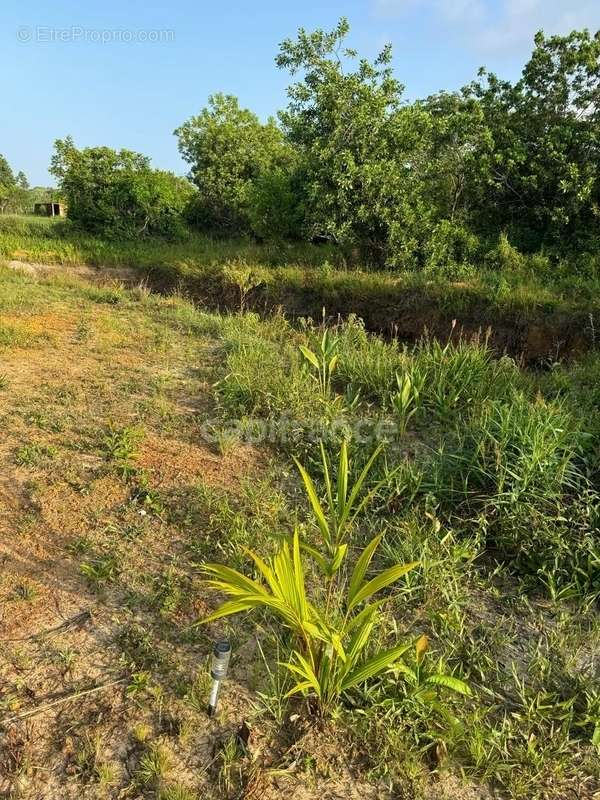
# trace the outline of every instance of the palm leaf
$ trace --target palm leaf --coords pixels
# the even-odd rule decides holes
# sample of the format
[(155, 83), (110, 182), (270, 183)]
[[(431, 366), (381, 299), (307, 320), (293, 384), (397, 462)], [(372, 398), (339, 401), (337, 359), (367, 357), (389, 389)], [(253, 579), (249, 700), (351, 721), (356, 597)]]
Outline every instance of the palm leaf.
[(327, 560), (323, 556), (316, 548), (310, 545), (303, 541), (300, 541), (300, 545), (301, 549), (307, 552), (317, 563), (323, 572), (326, 573), (328, 569), (328, 564)]
[(271, 567), (258, 555), (248, 548), (242, 546), (242, 551), (252, 559), (259, 571), (265, 578), (272, 592), (276, 596), (281, 597), (281, 589), (276, 577)]
[(374, 537), (368, 545), (364, 549), (357, 561), (351, 577), (348, 593), (348, 600), (351, 602), (361, 586), (368, 567), (377, 548), (382, 538), (382, 534)]
[(261, 596), (249, 596), (243, 599), (233, 600), (225, 602), (215, 611), (195, 624), (198, 625), (207, 624), (223, 617), (246, 611), (264, 604), (264, 598)]
[(350, 517), (351, 512), (366, 479), (374, 462), (383, 449), (384, 445), (380, 444), (374, 451), (368, 460), (353, 486), (344, 509), (344, 511), (339, 521), (338, 527), (342, 528), (353, 520), (380, 487), (381, 482), (373, 491), (368, 493), (356, 510), (354, 514)]
[(339, 456), (337, 483), (337, 518), (340, 519), (342, 517), (346, 502), (348, 490), (348, 476), (349, 470), (348, 453), (346, 440), (342, 440)]
[(323, 538), (328, 546), (330, 543), (330, 533), (329, 526), (323, 508), (321, 504), (314, 484), (311, 477), (298, 460), (294, 457), (294, 461), (302, 478), (305, 488), (306, 493), (318, 525), (321, 531)]
[[(297, 684), (284, 695), (284, 699), (287, 699), (295, 694), (305, 691), (309, 689), (314, 688), (313, 684), (308, 680), (307, 680), (296, 683)], [(283, 664), (287, 667), (288, 665)]]
[(329, 571), (331, 575), (335, 574), (341, 565), (342, 562), (346, 555), (348, 548), (347, 542), (337, 547), (333, 558), (331, 562)]
[(323, 441), (320, 441), (320, 448), (324, 481), (325, 485), (327, 501), (330, 509), (333, 509), (333, 496), (332, 487), (329, 464)]
[(209, 580), (209, 583), (217, 588), (223, 589), (226, 593), (231, 595), (248, 593), (253, 594), (266, 593), (264, 587), (259, 583), (237, 571), (224, 565), (208, 563), (202, 566), (202, 571), (212, 576)]
[(348, 607), (349, 611), (361, 602), (394, 582), (411, 570), (417, 566), (419, 562), (411, 562), (407, 564), (398, 564), (387, 569), (361, 587), (356, 593), (349, 603)]
[(302, 354), (306, 360), (310, 363), (317, 369), (319, 369), (320, 365), (317, 357), (314, 352), (312, 352), (307, 346), (300, 345), (299, 348), (301, 350)]
[(411, 682), (416, 684), (418, 681), (418, 677), (415, 671), (403, 662), (399, 662), (394, 665), (393, 669), (405, 675), (409, 678)]
[(378, 610), (377, 605), (372, 604), (365, 607), (353, 620), (354, 626), (354, 633), (347, 648), (347, 662), (349, 670), (357, 661), (358, 657), (368, 642), (372, 630), (376, 622), (376, 615)]
[(459, 694), (467, 696), (471, 696), (472, 692), (467, 683), (453, 676), (441, 674), (435, 674), (427, 677), (424, 682), (427, 685), (440, 686), (448, 688)]
[(300, 554), (300, 547), (298, 530), (296, 529), (293, 536), (293, 576), (298, 602), (298, 609), (302, 619), (307, 619), (307, 603), (303, 569)]
[(321, 697), (321, 687), (312, 667), (305, 657), (297, 651), (294, 651), (293, 656), (295, 656), (300, 665), (296, 665), (291, 662), (284, 662), (283, 664), (287, 669), (305, 679), (312, 687), (317, 695), (317, 696)]
[(341, 689), (344, 691), (366, 680), (379, 674), (393, 665), (410, 648), (410, 644), (399, 645), (377, 654), (363, 664), (346, 675), (342, 682)]

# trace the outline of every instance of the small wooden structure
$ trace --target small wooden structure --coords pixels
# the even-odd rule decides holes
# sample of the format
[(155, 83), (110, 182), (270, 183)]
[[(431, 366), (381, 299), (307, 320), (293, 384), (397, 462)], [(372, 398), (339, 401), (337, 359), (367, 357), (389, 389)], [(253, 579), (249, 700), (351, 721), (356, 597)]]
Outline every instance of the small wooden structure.
[(34, 214), (51, 217), (55, 217), (57, 216), (62, 217), (66, 215), (66, 208), (64, 204), (59, 202), (39, 202), (34, 204)]

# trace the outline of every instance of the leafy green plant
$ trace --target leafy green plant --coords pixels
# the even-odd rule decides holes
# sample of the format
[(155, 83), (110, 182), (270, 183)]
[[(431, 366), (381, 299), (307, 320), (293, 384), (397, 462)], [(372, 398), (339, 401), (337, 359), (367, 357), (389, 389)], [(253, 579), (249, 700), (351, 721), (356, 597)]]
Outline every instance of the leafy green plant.
[(396, 382), (399, 390), (392, 397), (392, 404), (397, 416), (400, 436), (405, 434), (408, 423), (418, 409), (420, 393), (419, 385), (413, 376), (407, 371), (400, 373), (396, 373)]
[(438, 699), (438, 690), (443, 687), (463, 696), (471, 696), (471, 690), (467, 683), (458, 678), (443, 671), (441, 660), (436, 671), (429, 670), (426, 661), (426, 656), (429, 649), (429, 642), (427, 636), (422, 635), (415, 644), (415, 663), (414, 668), (405, 663), (399, 663), (393, 668), (406, 678), (410, 689), (410, 695), (420, 702), (427, 703), (446, 716), (446, 711)]
[(321, 500), (313, 479), (308, 472), (296, 458), (294, 460), (303, 482), (306, 495), (322, 537), (329, 563), (327, 564), (319, 552), (305, 543), (303, 545), (319, 562), (324, 572), (332, 576), (342, 563), (348, 548), (347, 538), (355, 520), (374, 497), (383, 484), (389, 480), (388, 476), (360, 496), (373, 466), (383, 449), (383, 445), (379, 445), (374, 451), (359, 474), (354, 483), (350, 485), (351, 468), (348, 453), (348, 444), (343, 440), (340, 447), (337, 471), (337, 479), (334, 486), (332, 475), (332, 466), (322, 442), (320, 446), (322, 470), (325, 487), (325, 500)]
[(223, 275), (226, 280), (237, 288), (239, 292), (239, 308), (241, 314), (245, 311), (249, 295), (252, 290), (260, 285), (262, 281), (261, 277), (248, 266), (243, 260), (226, 264), (223, 268)]
[[(416, 364), (422, 376), (423, 396), (422, 401), (440, 423), (447, 423), (459, 416), (464, 415), (479, 401), (488, 396), (492, 385), (496, 382), (496, 373), (501, 372), (501, 364), (492, 361), (492, 353), (485, 344), (470, 344), (461, 340), (456, 343), (450, 339), (443, 345), (438, 340), (426, 341), (416, 353)], [(454, 320), (453, 330), (456, 324)]]
[(11, 598), (16, 600), (27, 601), (32, 601), (37, 597), (38, 591), (35, 585), (27, 581), (19, 581), (13, 588)]
[(140, 429), (132, 427), (116, 428), (111, 426), (103, 438), (103, 445), (108, 459), (113, 462), (124, 479), (128, 479), (135, 473), (136, 469), (134, 462), (137, 454), (137, 446), (143, 435)]
[(328, 713), (341, 697), (351, 689), (383, 673), (395, 665), (410, 646), (406, 642), (368, 656), (368, 647), (373, 630), (378, 623), (381, 601), (367, 602), (376, 594), (398, 580), (416, 566), (416, 562), (391, 566), (371, 579), (366, 577), (369, 566), (382, 537), (377, 535), (363, 550), (354, 567), (348, 583), (342, 582), (336, 587), (335, 604), (329, 591), (326, 604), (319, 604), (319, 599), (311, 600), (307, 591), (299, 535), (296, 529), (291, 545), (285, 540), (276, 555), (268, 563), (253, 551), (243, 548), (260, 574), (260, 580), (251, 579), (238, 571), (220, 564), (205, 564), (201, 570), (209, 576), (209, 585), (231, 597), (220, 608), (202, 620), (203, 624), (238, 613), (258, 608), (270, 612), (293, 634), (293, 656), (282, 665), (294, 675), (297, 681), (287, 695), (302, 693), (311, 697), (320, 713)]
[(140, 506), (140, 514), (144, 515), (150, 513), (158, 517), (164, 512), (164, 507), (160, 491), (154, 488), (150, 484), (150, 480), (146, 470), (133, 467), (130, 468), (131, 488), (130, 502)]
[(137, 780), (141, 786), (154, 786), (159, 790), (173, 768), (173, 758), (169, 750), (161, 743), (152, 743), (140, 759), (139, 766), (136, 775)]
[(80, 571), (92, 585), (99, 585), (103, 583), (114, 581), (118, 575), (120, 567), (118, 558), (114, 554), (101, 556), (91, 561), (82, 563), (80, 567)]
[(45, 461), (51, 459), (55, 456), (57, 451), (55, 447), (51, 445), (34, 443), (22, 445), (15, 453), (15, 462), (20, 466), (37, 466), (41, 464)]
[(235, 795), (239, 797), (239, 791), (242, 784), (242, 770), (244, 754), (244, 749), (238, 738), (235, 734), (230, 734), (220, 743), (220, 747), (217, 755), (217, 781), (223, 797), (231, 797)]
[(304, 359), (315, 371), (321, 397), (325, 401), (330, 399), (331, 395), (331, 383), (338, 361), (338, 339), (327, 329), (325, 329), (322, 336), (319, 341), (315, 352), (306, 346), (300, 344), (300, 350)]

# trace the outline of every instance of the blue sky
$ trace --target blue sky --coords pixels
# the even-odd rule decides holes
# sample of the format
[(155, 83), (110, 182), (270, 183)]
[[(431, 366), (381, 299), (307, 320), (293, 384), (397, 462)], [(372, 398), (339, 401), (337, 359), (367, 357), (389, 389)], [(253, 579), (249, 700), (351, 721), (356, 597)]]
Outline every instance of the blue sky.
[[(455, 89), (472, 79), (481, 64), (510, 79), (517, 76), (531, 48), (532, 35), (541, 27), (548, 33), (567, 32), (575, 27), (600, 28), (600, 2), (596, 0), (332, 0), (304, 0), (300, 3), (187, 0), (156, 2), (152, 0), (107, 0), (91, 3), (32, 0), (3, 0), (0, 12), (0, 67), (3, 78), (0, 123), (0, 149), (15, 170), (24, 169), (32, 184), (48, 184), (47, 169), (54, 139), (71, 134), (78, 146), (103, 145), (132, 148), (150, 156), (155, 166), (184, 173), (186, 168), (178, 156), (173, 129), (205, 105), (209, 94), (218, 91), (233, 93), (263, 118), (285, 105), (285, 88), (289, 80), (273, 65), (278, 43), (298, 28), (333, 27), (340, 16), (348, 16), (352, 28), (350, 43), (366, 56), (374, 56), (386, 41), (393, 44), (395, 70), (409, 98), (426, 95), (440, 89)], [(130, 41), (144, 37), (160, 41)]]

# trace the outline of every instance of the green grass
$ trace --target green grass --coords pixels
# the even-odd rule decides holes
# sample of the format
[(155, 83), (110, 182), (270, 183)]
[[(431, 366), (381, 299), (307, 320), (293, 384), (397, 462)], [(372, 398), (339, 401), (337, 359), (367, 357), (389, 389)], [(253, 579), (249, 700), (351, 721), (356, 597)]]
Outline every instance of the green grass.
[[(329, 326), (337, 360), (326, 392), (299, 347), (315, 351), (323, 330), (318, 324), (292, 325), (283, 315), (212, 313), (176, 296), (119, 288), (113, 296), (81, 282), (36, 278), (1, 269), (0, 306), (20, 329), (38, 315), (64, 322), (39, 343), (40, 359), (24, 359), (17, 341), (5, 345), (0, 412), (6, 444), (1, 455), (10, 505), (0, 534), (19, 555), (6, 562), (0, 592), (7, 625), (20, 614), (17, 636), (37, 636), (7, 646), (1, 664), (6, 686), (0, 701), (0, 718), (30, 707), (47, 685), (73, 691), (105, 678), (124, 678), (123, 688), (71, 702), (67, 716), (47, 716), (49, 751), (36, 751), (36, 739), (11, 744), (16, 757), (2, 763), (15, 782), (45, 763), (60, 763), (58, 792), (82, 793), (85, 786), (168, 798), (235, 796), (261, 782), (280, 793), (292, 762), (295, 783), (312, 798), (350, 785), (389, 797), (459, 793), (461, 779), (475, 798), (490, 785), (511, 799), (561, 800), (585, 786), (590, 796), (600, 788), (597, 747), (591, 742), (600, 719), (600, 683), (595, 656), (600, 646), (599, 596), (600, 358), (592, 352), (576, 363), (556, 363), (531, 373), (510, 357), (497, 358), (484, 340), (444, 344), (431, 337), (406, 345), (369, 334), (357, 319)], [(376, 490), (370, 509), (358, 515), (348, 535), (348, 565), (375, 535), (383, 536), (369, 576), (397, 563), (419, 561), (399, 588), (381, 593), (381, 623), (369, 644), (372, 652), (426, 635), (430, 643), (424, 670), (460, 677), (471, 686), (472, 698), (440, 694), (440, 707), (421, 703), (413, 683), (395, 671), (352, 691), (336, 709), (333, 720), (313, 727), (308, 704), (283, 698), (290, 687), (277, 664), (288, 659), (292, 643), (267, 613), (254, 620), (245, 614), (206, 630), (192, 625), (223, 601), (200, 582), (199, 567), (208, 560), (226, 563), (251, 575), (244, 547), (269, 557), (297, 525), (304, 540), (315, 544), (319, 536), (291, 457), (300, 457), (325, 495), (319, 439), (323, 438), (333, 474), (342, 436), (350, 441), (351, 485), (378, 441), (388, 440), (368, 479)], [(212, 640), (225, 633), (232, 640), (234, 656), (217, 721), (204, 718)], [(57, 624), (48, 586), (93, 613), (93, 623), (36, 637)], [(277, 778), (239, 750), (234, 737), (242, 717), (252, 723), (254, 740), (268, 749)], [(398, 376), (407, 375), (417, 388), (411, 415), (398, 425)], [(312, 594), (326, 593), (317, 570), (309, 566), (305, 575)], [(411, 670), (417, 666), (413, 646), (405, 659)], [(34, 798), (36, 789), (19, 784), (22, 796)], [(242, 478), (237, 470), (245, 458), (250, 466)]]
[[(369, 330), (417, 339), (425, 329), (445, 339), (455, 319), (471, 335), (492, 326), (492, 342), (497, 349), (524, 354), (532, 360), (548, 360), (567, 352), (584, 350), (596, 344), (599, 315), (600, 278), (594, 265), (575, 261), (553, 264), (540, 257), (520, 258), (517, 265), (478, 266), (458, 281), (441, 272), (378, 272), (347, 264), (342, 254), (329, 246), (281, 243), (260, 244), (247, 240), (220, 240), (192, 233), (179, 243), (160, 240), (117, 241), (101, 239), (77, 232), (66, 220), (6, 216), (0, 219), (0, 258), (52, 264), (131, 268), (156, 288), (181, 290), (214, 309), (270, 311), (280, 307), (293, 318), (308, 317), (320, 319), (324, 308), (329, 319), (357, 314)], [(113, 289), (98, 290), (99, 302), (119, 302)]]

